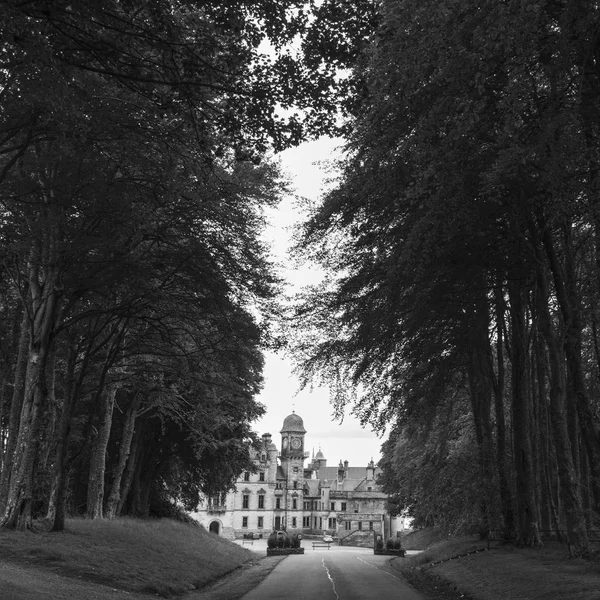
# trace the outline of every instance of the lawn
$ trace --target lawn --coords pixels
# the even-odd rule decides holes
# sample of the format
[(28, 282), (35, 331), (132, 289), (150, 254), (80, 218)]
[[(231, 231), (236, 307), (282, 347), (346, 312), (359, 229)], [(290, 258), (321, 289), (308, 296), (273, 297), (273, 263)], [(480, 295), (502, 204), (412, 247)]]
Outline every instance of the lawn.
[[(565, 599), (600, 600), (600, 561), (597, 553), (589, 559), (569, 559), (567, 547), (555, 542), (547, 542), (541, 549), (527, 549), (494, 542), (487, 551), (487, 544), (474, 536), (441, 539), (431, 532), (421, 532), (423, 553), (405, 560), (397, 559), (395, 563), (407, 580), (429, 598), (437, 600), (473, 599), (480, 600), (559, 600)], [(407, 536), (407, 546), (414, 546), (420, 539), (416, 536)]]
[(48, 533), (44, 531), (17, 532), (0, 529), (0, 557), (5, 560), (48, 570), (71, 577), (79, 577), (128, 591), (154, 594), (164, 597), (173, 597), (200, 588), (253, 559), (250, 551), (197, 527), (170, 520), (140, 520), (123, 518), (112, 520), (68, 520), (65, 533)]

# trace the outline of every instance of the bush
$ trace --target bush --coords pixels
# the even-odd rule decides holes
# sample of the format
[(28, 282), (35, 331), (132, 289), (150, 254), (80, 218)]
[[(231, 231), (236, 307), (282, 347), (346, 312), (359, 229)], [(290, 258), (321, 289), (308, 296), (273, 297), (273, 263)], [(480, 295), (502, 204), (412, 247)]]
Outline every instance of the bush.
[(386, 542), (386, 548), (387, 550), (391, 550), (394, 549), (394, 540), (390, 539), (389, 538)]
[(401, 549), (401, 541), (398, 537), (394, 542), (394, 549), (398, 550)]

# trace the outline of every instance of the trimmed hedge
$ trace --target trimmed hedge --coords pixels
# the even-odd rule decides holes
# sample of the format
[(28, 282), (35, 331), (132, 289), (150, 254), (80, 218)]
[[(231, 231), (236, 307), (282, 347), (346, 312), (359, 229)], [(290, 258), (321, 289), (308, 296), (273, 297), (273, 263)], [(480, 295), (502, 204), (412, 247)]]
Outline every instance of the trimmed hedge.
[(267, 556), (278, 556), (296, 554), (304, 554), (304, 548), (267, 548)]

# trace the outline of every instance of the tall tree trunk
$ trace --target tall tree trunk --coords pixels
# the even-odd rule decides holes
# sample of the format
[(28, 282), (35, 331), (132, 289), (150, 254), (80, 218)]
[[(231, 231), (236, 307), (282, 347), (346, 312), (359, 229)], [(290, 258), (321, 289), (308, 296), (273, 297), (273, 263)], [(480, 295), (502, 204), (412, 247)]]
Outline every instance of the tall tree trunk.
[(117, 513), (117, 509), (121, 496), (121, 485), (122, 479), (131, 450), (131, 446), (134, 434), (137, 412), (141, 399), (141, 394), (134, 392), (133, 397), (128, 408), (123, 429), (119, 452), (118, 462), (114, 472), (111, 490), (106, 507), (105, 516), (108, 518), (114, 518)]
[(483, 490), (481, 506), (482, 516), (482, 523), (480, 529), (480, 535), (487, 537), (492, 526), (491, 510), (495, 503), (492, 491), (494, 489), (492, 468), (494, 463), (492, 426), (491, 421), (491, 408), (493, 384), (493, 372), (491, 354), (489, 342), (489, 318), (486, 298), (482, 295), (478, 299), (470, 321), (470, 340), (469, 347), (470, 351), (468, 375), (470, 388), (471, 404), (479, 453), (480, 473)]
[[(5, 341), (4, 348), (4, 354), (6, 358), (0, 366), (0, 473), (0, 477), (5, 464), (9, 430), (10, 414), (12, 403), (8, 401), (9, 391), (9, 387), (14, 386), (18, 364), (18, 359), (23, 329), (27, 325), (23, 325), (23, 320), (24, 312), (22, 303), (18, 302), (11, 314), (13, 321), (9, 338)], [(2, 511), (2, 494), (0, 491), (0, 515)], [(6, 306), (4, 310), (8, 313)]]
[(64, 392), (64, 400), (58, 430), (56, 456), (54, 471), (54, 484), (49, 505), (47, 518), (53, 522), (51, 531), (59, 532), (64, 530), (65, 520), (65, 509), (67, 474), (68, 451), (70, 436), (70, 428), (76, 403), (90, 356), (89, 345), (79, 374), (77, 385), (75, 381), (75, 373), (77, 357), (79, 349), (73, 335), (69, 335), (66, 371), (63, 386)]
[(55, 449), (55, 431), (59, 408), (55, 392), (56, 380), (56, 351), (54, 347), (50, 351), (47, 363), (45, 378), (47, 382), (47, 400), (46, 421), (44, 425), (44, 437), (42, 445), (39, 468), (44, 472)]
[(516, 483), (518, 542), (527, 546), (540, 546), (541, 542), (537, 520), (538, 509), (535, 505), (534, 482), (534, 474), (530, 433), (531, 429), (529, 399), (526, 382), (526, 367), (527, 363), (525, 313), (523, 294), (524, 279), (520, 269), (513, 269), (509, 275), (508, 289), (510, 302), (512, 341), (512, 407), (513, 448)]
[[(564, 337), (564, 348), (569, 384), (567, 402), (575, 406), (578, 414), (582, 437), (590, 460), (590, 466), (592, 470), (592, 487), (596, 513), (600, 511), (600, 437), (596, 415), (590, 403), (585, 384), (582, 363), (582, 344), (581, 340), (582, 332), (581, 315), (575, 283), (572, 276), (567, 277), (560, 263), (550, 229), (544, 219), (540, 218), (540, 228), (543, 232), (542, 239), (554, 281), (557, 299), (562, 313), (565, 328)], [(565, 253), (571, 269), (573, 268), (571, 241), (569, 235), (565, 233)]]
[(31, 528), (32, 522), (33, 484), (44, 410), (47, 396), (46, 379), (46, 366), (52, 342), (52, 333), (56, 323), (58, 300), (58, 274), (55, 266), (43, 265), (43, 275), (40, 275), (41, 251), (35, 259), (31, 261), (29, 277), (29, 287), (32, 299), (30, 321), (31, 332), (25, 386), (25, 392), (16, 447), (16, 460), (13, 465), (4, 515), (0, 521), (0, 526), (12, 528)]
[(106, 453), (108, 445), (112, 423), (112, 418), (117, 388), (115, 383), (109, 383), (101, 395), (101, 411), (98, 432), (94, 445), (90, 462), (88, 484), (87, 506), (86, 508), (87, 516), (92, 519), (103, 518), (104, 485), (106, 462)]
[(501, 502), (504, 525), (504, 538), (509, 540), (513, 537), (515, 529), (514, 511), (513, 502), (509, 481), (508, 462), (506, 458), (506, 424), (504, 410), (505, 382), (504, 345), (505, 306), (502, 287), (498, 286), (495, 291), (496, 327), (497, 332), (496, 341), (497, 376), (494, 391), (494, 398), (496, 429), (496, 454), (499, 482), (499, 491)]
[(551, 454), (550, 446), (551, 438), (548, 410), (547, 371), (548, 373), (545, 344), (542, 331), (537, 331), (535, 362), (535, 381), (538, 390), (539, 404), (539, 456), (540, 466), (539, 470), (540, 480), (540, 503), (541, 517), (540, 521), (542, 531), (550, 531), (554, 528), (552, 502), (552, 488), (549, 477)]
[(548, 308), (548, 285), (542, 263), (538, 269), (538, 313), (540, 326), (545, 338), (550, 362), (550, 386), (549, 390), (550, 402), (550, 418), (556, 452), (558, 471), (562, 492), (564, 512), (567, 526), (567, 539), (571, 554), (576, 555), (589, 552), (589, 546), (579, 484), (578, 473), (573, 459), (566, 412), (566, 386), (564, 365)]
[(15, 373), (12, 398), (8, 424), (8, 436), (5, 449), (3, 467), (0, 477), (0, 514), (4, 514), (8, 496), (10, 479), (15, 459), (21, 412), (24, 400), (28, 350), (30, 342), (30, 334), (29, 323), (27, 314), (23, 312)]
[(134, 428), (134, 432), (129, 457), (126, 464), (126, 468), (123, 477), (123, 481), (122, 488), (120, 492), (120, 497), (117, 504), (115, 516), (121, 516), (130, 491), (133, 483), (134, 475), (137, 470), (137, 465), (140, 458), (140, 450), (142, 446), (141, 440), (142, 436), (143, 425), (138, 422), (138, 426)]

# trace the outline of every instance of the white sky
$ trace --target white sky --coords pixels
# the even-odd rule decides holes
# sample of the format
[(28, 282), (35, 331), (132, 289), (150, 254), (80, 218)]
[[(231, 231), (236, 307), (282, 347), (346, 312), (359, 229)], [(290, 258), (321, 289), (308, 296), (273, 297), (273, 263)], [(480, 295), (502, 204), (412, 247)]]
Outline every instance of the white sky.
[[(259, 434), (272, 433), (275, 444), (281, 449), (280, 431), (284, 418), (294, 410), (302, 418), (307, 431), (305, 449), (311, 452), (321, 448), (330, 466), (337, 465), (340, 460), (348, 460), (351, 466), (365, 466), (372, 457), (377, 462), (380, 458), (380, 448), (383, 441), (368, 429), (363, 429), (355, 418), (347, 412), (342, 424), (332, 419), (333, 408), (330, 404), (327, 390), (322, 388), (299, 390), (299, 382), (292, 373), (293, 366), (291, 360), (283, 355), (267, 353), (264, 373), (265, 385), (257, 400), (266, 406), (266, 415), (252, 425)], [(291, 177), (297, 194), (315, 201), (320, 197), (326, 176), (323, 165), (314, 164), (331, 159), (335, 154), (339, 141), (324, 138), (286, 151), (278, 155), (284, 169)], [(298, 289), (303, 285), (314, 283), (320, 274), (313, 267), (307, 266), (296, 270), (286, 255), (291, 239), (291, 229), (302, 217), (294, 197), (285, 199), (277, 210), (270, 215), (272, 223), (265, 237), (273, 246), (275, 259), (282, 264), (281, 274), (289, 283), (291, 289)]]

